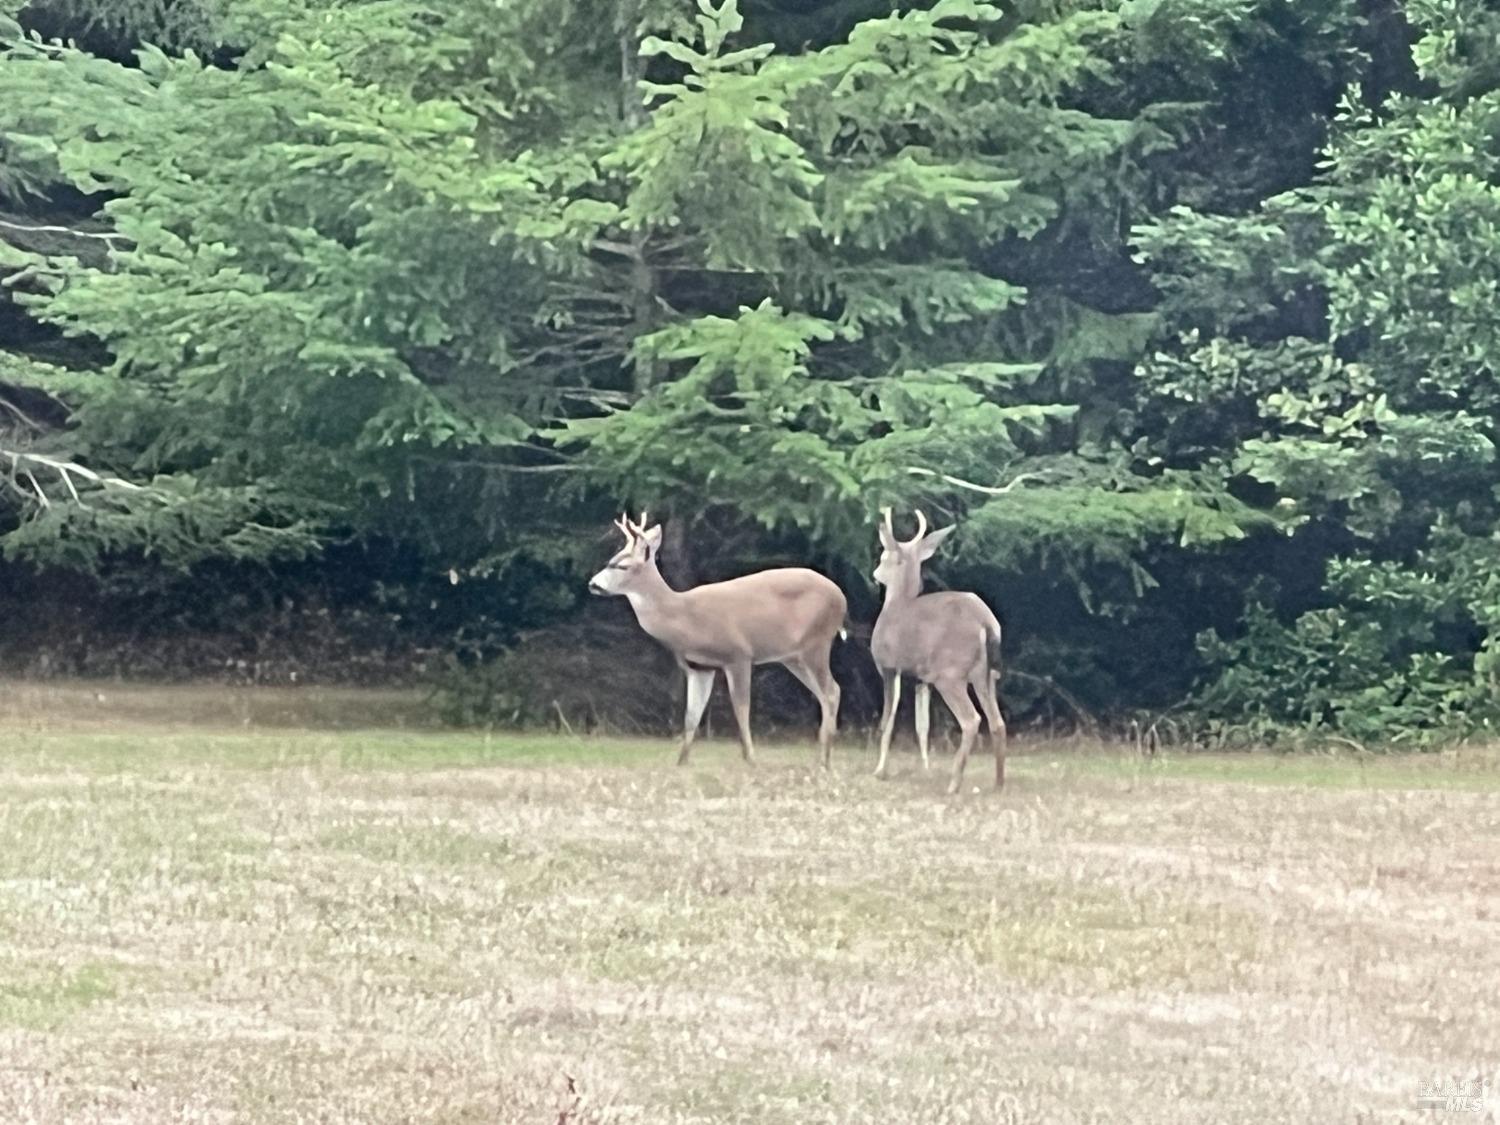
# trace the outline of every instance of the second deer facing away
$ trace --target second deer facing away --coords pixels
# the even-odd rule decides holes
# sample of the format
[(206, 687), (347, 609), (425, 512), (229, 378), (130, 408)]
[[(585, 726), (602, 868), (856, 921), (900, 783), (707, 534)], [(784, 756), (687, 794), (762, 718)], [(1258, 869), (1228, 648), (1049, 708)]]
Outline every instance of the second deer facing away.
[(1003, 786), (1006, 731), (996, 698), (1001, 630), (993, 611), (974, 593), (946, 592), (923, 594), (921, 566), (953, 531), (952, 526), (926, 534), (926, 517), (919, 511), (917, 536), (904, 543), (893, 534), (890, 509), (885, 509), (879, 531), (883, 552), (873, 576), (886, 589), (884, 603), (871, 635), (871, 651), (884, 683), (880, 753), (875, 775), (884, 777), (903, 673), (916, 679), (915, 725), (924, 768), (928, 765), (930, 689), (935, 686), (960, 724), (961, 740), (948, 792), (957, 792), (981, 719), (970, 697), (971, 689), (983, 710), (995, 759), (995, 786)]
[(657, 558), (663, 534), (659, 525), (646, 528), (645, 514), (637, 525), (624, 516), (615, 522), (627, 542), (588, 583), (591, 594), (626, 596), (643, 630), (668, 648), (687, 676), (687, 702), (678, 762), (685, 765), (719, 669), (725, 674), (746, 762), (754, 759), (749, 721), (752, 666), (780, 662), (816, 697), (822, 710), (819, 744), (823, 766), (829, 765), (840, 692), (829, 665), (832, 642), (842, 631), (847, 599), (830, 579), (805, 568), (777, 568), (678, 592), (669, 587), (659, 571)]

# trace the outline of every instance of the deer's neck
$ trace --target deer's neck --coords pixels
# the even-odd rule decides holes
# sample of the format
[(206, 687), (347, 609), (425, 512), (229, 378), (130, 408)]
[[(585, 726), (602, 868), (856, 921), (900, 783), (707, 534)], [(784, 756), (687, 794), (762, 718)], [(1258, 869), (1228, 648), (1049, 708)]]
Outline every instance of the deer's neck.
[(886, 587), (883, 604), (885, 611), (897, 610), (915, 600), (921, 594), (922, 580), (920, 568), (913, 567), (899, 575), (898, 580)]
[(663, 625), (670, 620), (682, 595), (670, 587), (654, 565), (649, 568), (635, 588), (628, 591), (626, 596), (641, 626), (649, 635), (658, 636)]

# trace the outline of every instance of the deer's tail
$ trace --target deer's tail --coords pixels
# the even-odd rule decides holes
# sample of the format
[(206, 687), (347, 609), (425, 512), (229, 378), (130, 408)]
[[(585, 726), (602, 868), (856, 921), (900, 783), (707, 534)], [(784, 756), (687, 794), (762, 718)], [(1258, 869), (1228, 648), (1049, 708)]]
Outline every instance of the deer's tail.
[(986, 655), (989, 672), (992, 682), (998, 681), (1002, 674), (1001, 665), (1001, 630), (997, 622), (992, 628), (987, 629), (986, 638)]

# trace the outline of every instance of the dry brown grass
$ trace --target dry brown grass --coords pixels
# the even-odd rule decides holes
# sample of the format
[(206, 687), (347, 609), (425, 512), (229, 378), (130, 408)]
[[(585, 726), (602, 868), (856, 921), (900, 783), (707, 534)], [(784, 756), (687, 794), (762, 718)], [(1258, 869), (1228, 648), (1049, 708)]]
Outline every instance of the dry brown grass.
[(811, 748), (767, 749), (762, 767), (747, 773), (729, 746), (703, 745), (691, 770), (673, 769), (667, 744), (259, 726), (196, 696), (182, 707), (195, 723), (164, 723), (145, 698), (0, 692), (0, 910), (0, 1121), (718, 1123), (1427, 1121), (1416, 1100), (1425, 1081), (1489, 1078), (1491, 1119), (1499, 1111), (1500, 755), (1484, 750), (1409, 760), (1181, 758), (1149, 765), (1102, 748), (1034, 747), (1015, 758), (1010, 790), (944, 798), (942, 770), (924, 776), (906, 754), (892, 782), (867, 777), (874, 758), (847, 739), (831, 777), (810, 771)]

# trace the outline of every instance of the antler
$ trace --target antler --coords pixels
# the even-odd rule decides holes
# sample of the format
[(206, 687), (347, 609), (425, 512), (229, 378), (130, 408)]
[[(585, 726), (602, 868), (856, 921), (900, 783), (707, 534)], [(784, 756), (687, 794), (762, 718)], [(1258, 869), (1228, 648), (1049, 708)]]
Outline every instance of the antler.
[(636, 533), (632, 528), (627, 514), (622, 512), (621, 516), (614, 521), (614, 525), (624, 534), (628, 542), (633, 542), (636, 537)]
[(639, 522), (630, 521), (628, 514), (623, 517), (626, 522), (629, 526), (632, 537), (638, 537), (644, 535), (649, 516), (647, 511), (643, 509)]
[[(903, 542), (895, 535), (892, 519), (892, 510), (889, 506), (881, 509), (883, 520), (884, 533), (891, 544)], [(924, 513), (919, 509), (915, 511), (918, 521), (918, 529), (914, 537), (910, 541), (905, 541), (907, 545), (915, 544), (923, 538), (927, 529), (927, 521)]]

